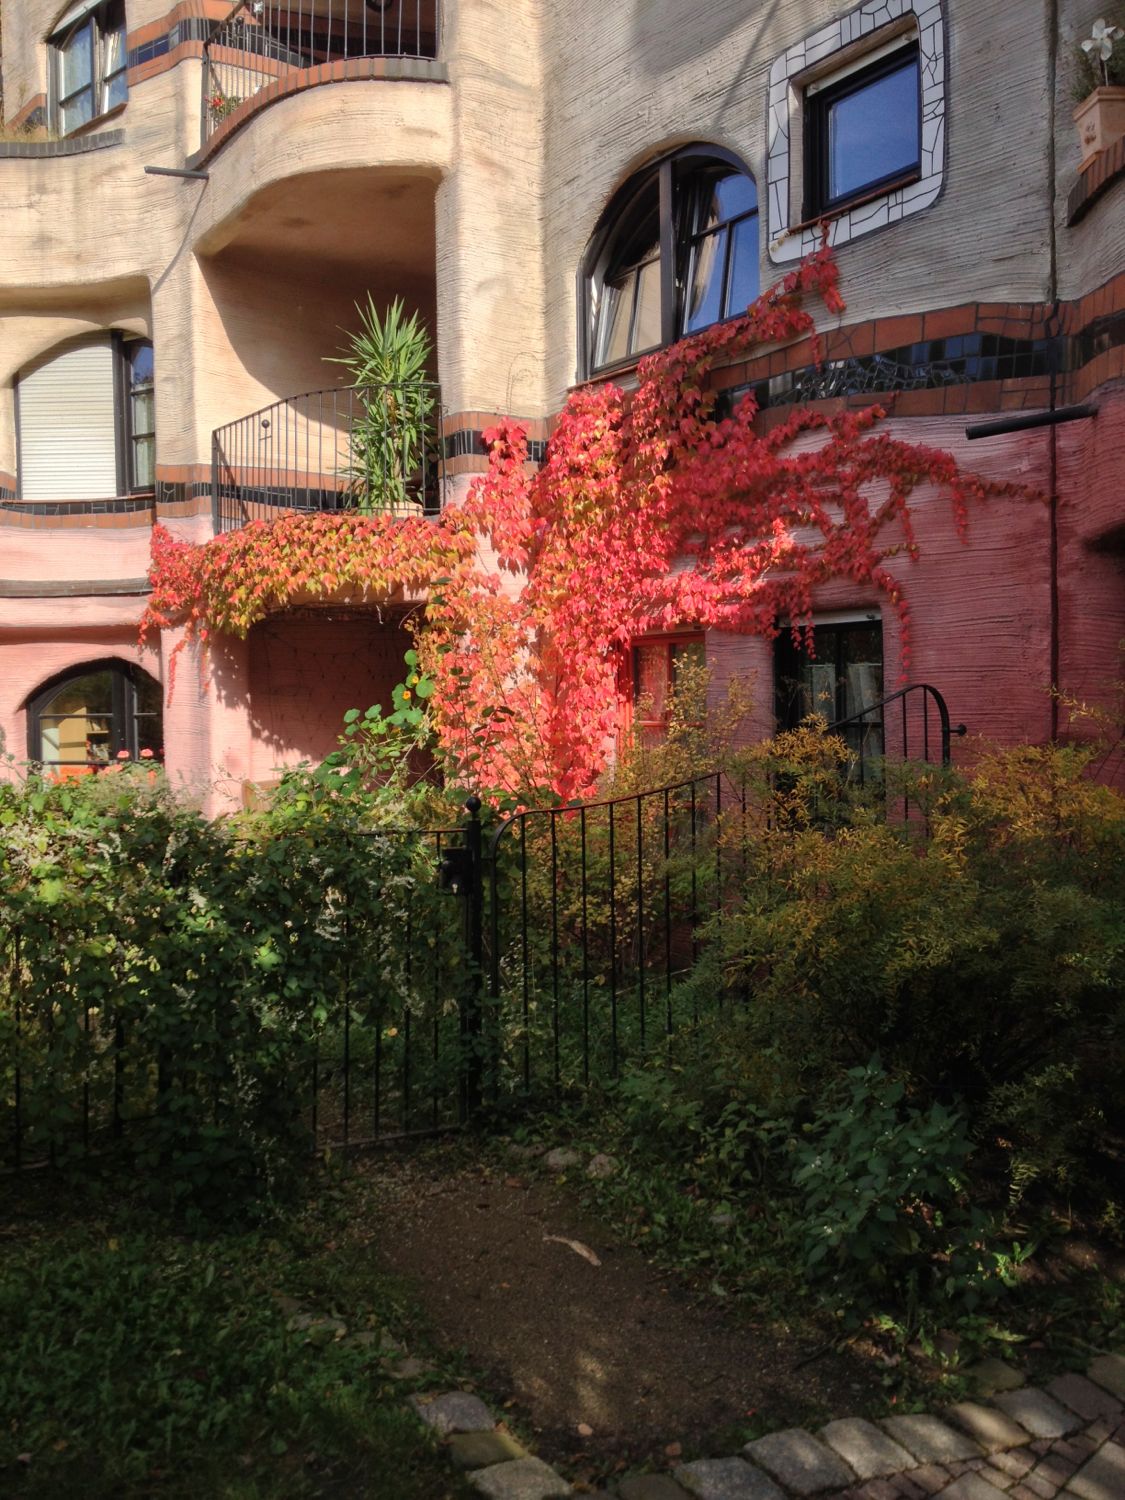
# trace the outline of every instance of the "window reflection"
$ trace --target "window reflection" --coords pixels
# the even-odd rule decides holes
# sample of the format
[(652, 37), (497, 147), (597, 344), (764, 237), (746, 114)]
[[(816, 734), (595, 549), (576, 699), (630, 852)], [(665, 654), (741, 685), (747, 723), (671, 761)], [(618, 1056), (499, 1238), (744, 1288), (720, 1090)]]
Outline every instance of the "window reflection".
[[(588, 319), (587, 357), (592, 371), (611, 366), (745, 310), (759, 293), (758, 204), (754, 180), (740, 168), (699, 148), (688, 148), (638, 174), (618, 196), (619, 209), (613, 213), (601, 249), (586, 279)], [(661, 220), (671, 233), (661, 241)]]
[(162, 756), (162, 685), (143, 671), (123, 663), (114, 663), (91, 670), (80, 670), (41, 693), (29, 703), (29, 755), (49, 773), (61, 777), (87, 774), (124, 760), (160, 760)]
[(849, 622), (814, 626), (812, 655), (794, 644), (788, 630), (776, 642), (775, 671), (778, 722), (782, 728), (794, 728), (813, 713), (823, 716), (830, 724), (855, 717), (859, 722), (845, 726), (841, 731), (852, 750), (867, 757), (883, 755), (883, 729), (881, 711), (873, 707), (883, 698), (883, 653), (881, 624), (874, 622)]

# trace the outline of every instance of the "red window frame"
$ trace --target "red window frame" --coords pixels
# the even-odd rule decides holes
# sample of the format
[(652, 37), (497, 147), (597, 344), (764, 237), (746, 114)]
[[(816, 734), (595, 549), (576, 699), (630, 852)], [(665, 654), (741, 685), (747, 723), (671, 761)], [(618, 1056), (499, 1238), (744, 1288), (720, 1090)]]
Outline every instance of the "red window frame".
[[(687, 649), (702, 653), (705, 649), (705, 634), (700, 631), (679, 631), (641, 637), (633, 641), (627, 655), (623, 700), (623, 730), (637, 729), (647, 738), (659, 736), (666, 731), (668, 719), (667, 704), (670, 691), (674, 688), (676, 654)], [(643, 718), (638, 711), (638, 702), (650, 689), (644, 680), (645, 668), (642, 662), (642, 653), (647, 654), (660, 673), (658, 692), (652, 692), (652, 710)]]

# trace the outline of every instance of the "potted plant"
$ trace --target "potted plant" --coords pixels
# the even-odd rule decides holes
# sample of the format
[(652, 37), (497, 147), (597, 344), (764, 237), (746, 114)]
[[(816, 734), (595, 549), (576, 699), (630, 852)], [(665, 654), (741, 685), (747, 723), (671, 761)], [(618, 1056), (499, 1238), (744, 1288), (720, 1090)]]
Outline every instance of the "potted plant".
[(1107, 149), (1125, 134), (1125, 48), (1120, 45), (1125, 36), (1125, 29), (1102, 18), (1094, 22), (1092, 35), (1082, 42), (1076, 94), (1081, 101), (1073, 112), (1079, 132), (1084, 166), (1098, 153)]
[(437, 437), (433, 419), (436, 387), (426, 378), (433, 342), (415, 312), (407, 319), (402, 302), (397, 298), (381, 316), (370, 293), (365, 307), (357, 304), (361, 329), (349, 336), (350, 352), (328, 361), (345, 365), (352, 374), (357, 406), (350, 436), (346, 474), (359, 509), (365, 513), (400, 510), (425, 501), (426, 480), (437, 473), (431, 448)]

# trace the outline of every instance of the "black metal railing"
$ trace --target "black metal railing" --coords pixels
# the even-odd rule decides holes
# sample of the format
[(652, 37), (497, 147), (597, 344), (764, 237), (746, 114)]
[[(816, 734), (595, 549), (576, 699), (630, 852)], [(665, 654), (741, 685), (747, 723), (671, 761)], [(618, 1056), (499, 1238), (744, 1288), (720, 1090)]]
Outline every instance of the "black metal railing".
[(290, 397), (216, 430), (212, 437), (212, 502), (215, 533), (236, 529), (251, 520), (275, 518), (282, 510), (436, 515), (442, 507), (444, 466), (440, 388), (430, 381), (403, 384), (330, 389)]
[[(359, 834), (371, 865), (344, 890), (329, 882), (311, 898), (304, 884), (295, 891), (292, 924), (304, 923), (320, 944), (322, 1010), (315, 1024), (301, 1020), (285, 1056), (285, 1105), (300, 1114), (315, 1149), (345, 1148), (464, 1124), (485, 1105), (499, 1108), (580, 1091), (614, 1077), (691, 1025), (751, 999), (745, 965), (733, 964), (738, 991), (689, 982), (708, 946), (730, 940), (729, 914), (744, 897), (758, 837), (770, 817), (770, 792), (716, 772), (598, 802), (520, 811), (486, 830), (479, 798), (469, 798), (459, 827)], [(209, 1079), (222, 1069), (193, 1039), (188, 1060), (164, 1054), (167, 1033), (112, 971), (115, 948), (69, 926), (58, 945), (73, 957), (61, 965), (44, 949), (47, 974), (38, 974), (16, 931), (0, 937), (0, 1079), (0, 1169), (22, 1169), (111, 1147), (156, 1116), (177, 1068), (196, 1067)], [(892, 755), (948, 766), (953, 729), (941, 693), (919, 684), (864, 710), (879, 713), (888, 737), (884, 755), (852, 763), (881, 788)], [(254, 975), (231, 975), (230, 1003), (243, 1004), (239, 985), (254, 984)], [(853, 778), (843, 777), (839, 794), (846, 801)]]
[(366, 58), (393, 57), (437, 58), (440, 34), (440, 0), (239, 0), (224, 19), (216, 22), (203, 46), (202, 138), (204, 142), (243, 105), (263, 91), (310, 69)]
[(489, 842), (489, 936), (488, 1013), (497, 1022), (495, 1066), (499, 1091), (529, 1096), (538, 1089), (567, 1090), (613, 1076), (687, 1022), (699, 1019), (697, 997), (683, 1002), (677, 990), (699, 956), (704, 932), (734, 889), (738, 867), (719, 834), (725, 810), (745, 812), (745, 790), (718, 772), (653, 790), (579, 806), (520, 812), (498, 825)]
[(952, 725), (946, 701), (938, 689), (925, 683), (910, 685), (829, 726), (829, 730), (847, 743), (850, 757), (849, 776), (861, 786), (876, 784), (886, 788), (894, 803), (894, 810), (907, 820), (919, 810), (909, 777), (897, 791), (886, 778), (887, 766), (918, 762), (949, 767), (952, 761), (952, 737), (963, 737), (967, 732), (965, 724)]

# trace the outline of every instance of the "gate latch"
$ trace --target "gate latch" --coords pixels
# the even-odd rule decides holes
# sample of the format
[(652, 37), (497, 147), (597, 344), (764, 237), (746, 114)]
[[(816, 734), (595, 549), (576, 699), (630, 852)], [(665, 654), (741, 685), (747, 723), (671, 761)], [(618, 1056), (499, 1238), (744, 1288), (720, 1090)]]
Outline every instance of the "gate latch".
[(444, 851), (438, 870), (438, 881), (439, 889), (449, 891), (456, 895), (469, 895), (472, 886), (473, 870), (471, 851), (465, 847), (450, 847)]

